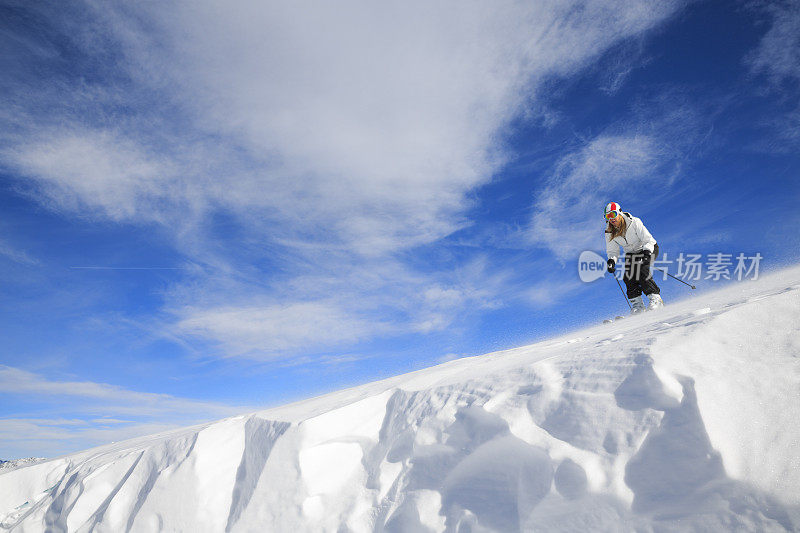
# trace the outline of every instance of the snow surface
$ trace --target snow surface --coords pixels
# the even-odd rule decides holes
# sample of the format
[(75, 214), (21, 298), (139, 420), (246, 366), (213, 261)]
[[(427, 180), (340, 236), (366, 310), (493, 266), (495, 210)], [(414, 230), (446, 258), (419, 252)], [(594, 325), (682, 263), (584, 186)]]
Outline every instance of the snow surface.
[(31, 457), (27, 458), (12, 460), (0, 460), (0, 470), (8, 470), (22, 466), (25, 466), (44, 461), (47, 460), (44, 458)]
[(378, 531), (397, 532), (474, 531), (798, 531), (800, 520), (800, 268), (792, 268), (754, 282), (744, 282), (640, 316), (579, 331), (525, 347), (465, 359), (286, 406), (162, 434), (114, 444), (0, 473), (0, 528), (16, 531)]

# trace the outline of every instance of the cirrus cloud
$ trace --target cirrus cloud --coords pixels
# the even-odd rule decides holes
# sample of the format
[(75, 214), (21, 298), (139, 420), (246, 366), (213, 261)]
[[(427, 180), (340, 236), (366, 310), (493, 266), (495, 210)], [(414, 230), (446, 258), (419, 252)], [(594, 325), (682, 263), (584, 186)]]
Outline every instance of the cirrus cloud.
[[(71, 43), (99, 72), (89, 87), (80, 72), (54, 92), (24, 86), (39, 96), (35, 106), (21, 107), (33, 127), (18, 118), (3, 162), (45, 187), (77, 200), (74, 208), (93, 207), (114, 218), (147, 219), (153, 211), (221, 206), (246, 219), (268, 220), (272, 231), (337, 239), (359, 252), (373, 253), (434, 241), (463, 225), (462, 210), (470, 204), (465, 193), (488, 180), (505, 158), (498, 131), (526, 105), (536, 105), (539, 87), (548, 77), (572, 74), (613, 44), (652, 27), (676, 11), (677, 2), (615, 2), (596, 0), (527, 3), (505, 0), (487, 9), (482, 2), (392, 2), (379, 6), (358, 0), (335, 4), (234, 2), (225, 5), (209, 1), (160, 4), (88, 3), (78, 12), (87, 27)], [(40, 109), (57, 97), (70, 104), (47, 116)], [(75, 107), (90, 107), (92, 113), (75, 114)], [(75, 29), (65, 23), (62, 32)]]
[[(489, 6), (479, 1), (413, 2), (348, 0), (335, 4), (238, 1), (224, 4), (212, 1), (156, 3), (97, 2), (90, 0), (64, 7), (33, 6), (31, 18), (46, 22), (41, 43), (13, 44), (29, 63), (52, 78), (2, 82), (15, 109), (0, 114), (4, 126), (0, 163), (32, 186), (32, 195), (67, 212), (141, 224), (156, 221), (192, 262), (215, 265), (213, 269), (199, 269), (167, 292), (165, 310), (179, 310), (174, 326), (180, 332), (217, 342), (233, 354), (339, 344), (386, 333), (439, 331), (471, 309), (502, 305), (495, 297), (444, 283), (448, 273), (414, 266), (399, 254), (436, 242), (471, 223), (467, 216), (476, 188), (489, 182), (508, 157), (503, 135), (507, 125), (524, 111), (542, 108), (549, 99), (544, 89), (551, 79), (574, 76), (611, 47), (663, 23), (681, 7), (682, 2), (588, 0), (527, 2), (501, 0)], [(222, 217), (236, 233), (235, 246), (220, 234), (214, 217)], [(264, 282), (259, 265), (269, 261), (283, 283)], [(300, 287), (288, 295), (283, 287)]]
[(0, 365), (0, 393), (5, 405), (15, 405), (15, 401), (21, 399), (26, 405), (49, 401), (46, 412), (39, 412), (37, 416), (27, 416), (23, 413), (10, 416), (7, 412), (0, 420), (0, 457), (51, 456), (103, 444), (195, 424), (256, 409), (254, 406), (237, 406), (214, 402), (183, 398), (168, 394), (136, 391), (113, 385), (88, 381), (53, 380), (44, 375), (15, 367)]

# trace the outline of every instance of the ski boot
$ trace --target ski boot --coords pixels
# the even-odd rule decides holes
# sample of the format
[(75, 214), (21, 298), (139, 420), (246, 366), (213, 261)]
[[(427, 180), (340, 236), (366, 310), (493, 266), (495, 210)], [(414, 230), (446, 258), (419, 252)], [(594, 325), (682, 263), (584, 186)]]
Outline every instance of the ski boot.
[(630, 300), (631, 308), (631, 314), (634, 315), (642, 313), (645, 311), (645, 306), (641, 295)]
[(663, 301), (659, 294), (655, 293), (648, 295), (649, 300), (649, 304), (647, 310), (650, 311), (662, 308), (664, 305)]

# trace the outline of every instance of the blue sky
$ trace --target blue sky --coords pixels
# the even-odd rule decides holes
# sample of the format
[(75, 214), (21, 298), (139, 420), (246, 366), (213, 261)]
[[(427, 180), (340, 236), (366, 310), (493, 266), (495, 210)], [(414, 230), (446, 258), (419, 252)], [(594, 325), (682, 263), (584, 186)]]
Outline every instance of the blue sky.
[[(761, 253), (763, 273), (800, 260), (800, 157), (800, 5), (796, 2), (501, 2), (339, 2), (335, 7), (303, 2), (162, 3), (10, 1), (0, 6), (0, 94), (0, 337), (0, 457), (53, 456), (120, 439), (275, 405), (433, 365), (445, 360), (518, 346), (621, 313), (628, 307), (609, 278), (581, 284), (576, 267), (581, 250), (603, 251), (602, 206), (611, 199), (644, 220), (664, 253)], [(660, 282), (666, 303), (688, 296), (685, 287), (671, 280)], [(699, 281), (699, 293), (724, 284)]]

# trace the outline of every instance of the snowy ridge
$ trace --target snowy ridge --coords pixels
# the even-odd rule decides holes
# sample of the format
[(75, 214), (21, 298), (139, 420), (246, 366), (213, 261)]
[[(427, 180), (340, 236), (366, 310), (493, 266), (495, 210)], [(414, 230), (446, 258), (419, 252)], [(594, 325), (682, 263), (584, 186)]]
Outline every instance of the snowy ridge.
[(755, 282), (743, 283), (645, 315), (595, 327), (525, 347), (469, 358), (294, 404), (200, 426), (119, 443), (0, 473), (0, 528), (16, 531), (579, 531), (798, 531), (800, 520), (800, 268), (793, 268)]
[(0, 470), (9, 470), (13, 468), (17, 468), (22, 466), (26, 466), (40, 462), (45, 461), (45, 458), (31, 457), (30, 458), (26, 458), (14, 460), (0, 460)]

